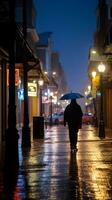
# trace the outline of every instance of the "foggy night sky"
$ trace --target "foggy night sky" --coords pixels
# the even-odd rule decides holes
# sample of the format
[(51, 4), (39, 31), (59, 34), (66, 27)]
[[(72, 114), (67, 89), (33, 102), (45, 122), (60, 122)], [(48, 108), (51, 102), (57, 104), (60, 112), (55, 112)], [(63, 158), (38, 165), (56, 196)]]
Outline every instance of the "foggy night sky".
[(88, 82), (87, 69), (89, 48), (92, 47), (93, 41), (93, 36), (96, 29), (96, 9), (98, 0), (35, 0), (36, 4), (37, 14), (37, 32), (39, 33), (48, 31), (52, 32), (53, 48), (54, 51), (58, 51), (60, 56), (60, 60), (66, 75), (67, 82), (71, 90), (75, 92), (80, 92), (82, 93), (84, 89)]

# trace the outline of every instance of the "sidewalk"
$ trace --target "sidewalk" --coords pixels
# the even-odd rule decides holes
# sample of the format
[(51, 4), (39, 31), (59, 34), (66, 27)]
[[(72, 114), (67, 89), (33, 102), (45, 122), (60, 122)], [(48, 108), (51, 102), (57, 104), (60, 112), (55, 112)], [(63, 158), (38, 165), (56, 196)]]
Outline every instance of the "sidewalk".
[[(68, 135), (68, 131), (67, 127), (59, 126), (54, 126), (45, 131), (45, 135), (44, 139), (38, 139), (32, 140), (32, 144), (31, 149), (22, 151), (20, 144), (19, 148), (20, 168), (14, 177), (14, 173), (8, 175), (7, 180), (4, 185), (2, 177), (0, 180), (0, 199), (9, 200), (74, 200), (76, 199), (81, 200), (112, 200), (112, 142), (111, 131), (107, 130), (106, 133), (106, 139), (102, 140), (98, 139), (98, 130), (96, 130), (90, 126), (83, 126), (83, 129), (79, 132), (78, 143), (78, 152), (71, 155)], [(9, 184), (11, 186), (7, 189)]]

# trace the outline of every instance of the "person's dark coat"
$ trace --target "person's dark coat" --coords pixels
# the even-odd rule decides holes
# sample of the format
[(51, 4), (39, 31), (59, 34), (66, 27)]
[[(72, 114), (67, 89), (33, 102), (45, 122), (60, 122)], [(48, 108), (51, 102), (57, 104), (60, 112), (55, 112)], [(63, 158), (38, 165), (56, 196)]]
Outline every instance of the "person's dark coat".
[(67, 122), (68, 124), (68, 126), (72, 127), (74, 129), (80, 129), (82, 125), (82, 118), (83, 114), (81, 108), (79, 104), (78, 105), (75, 99), (73, 100), (71, 100), (71, 102), (66, 108), (64, 112), (64, 124), (65, 126)]

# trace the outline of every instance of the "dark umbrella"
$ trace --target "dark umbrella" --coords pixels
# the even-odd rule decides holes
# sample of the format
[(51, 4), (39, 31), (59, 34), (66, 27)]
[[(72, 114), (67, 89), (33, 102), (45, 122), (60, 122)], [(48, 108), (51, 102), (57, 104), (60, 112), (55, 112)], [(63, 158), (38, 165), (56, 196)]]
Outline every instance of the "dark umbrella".
[(71, 93), (67, 93), (62, 96), (61, 96), (60, 100), (69, 100), (73, 99), (84, 98), (84, 96), (82, 94), (78, 93), (70, 92)]

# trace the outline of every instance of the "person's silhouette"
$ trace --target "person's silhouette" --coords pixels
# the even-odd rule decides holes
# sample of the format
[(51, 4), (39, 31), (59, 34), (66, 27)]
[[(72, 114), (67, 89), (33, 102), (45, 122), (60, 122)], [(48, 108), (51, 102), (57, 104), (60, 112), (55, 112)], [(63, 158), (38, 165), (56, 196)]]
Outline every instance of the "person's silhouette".
[(65, 108), (64, 115), (64, 125), (65, 127), (67, 122), (68, 124), (69, 132), (69, 136), (71, 149), (72, 151), (76, 151), (77, 149), (77, 134), (79, 129), (81, 128), (82, 124), (82, 117), (83, 115), (82, 110), (79, 104), (77, 104), (76, 99), (72, 99), (70, 104), (66, 106), (68, 107)]

